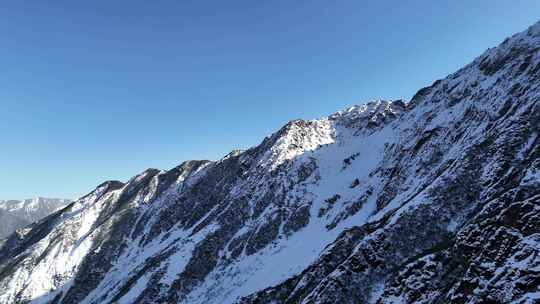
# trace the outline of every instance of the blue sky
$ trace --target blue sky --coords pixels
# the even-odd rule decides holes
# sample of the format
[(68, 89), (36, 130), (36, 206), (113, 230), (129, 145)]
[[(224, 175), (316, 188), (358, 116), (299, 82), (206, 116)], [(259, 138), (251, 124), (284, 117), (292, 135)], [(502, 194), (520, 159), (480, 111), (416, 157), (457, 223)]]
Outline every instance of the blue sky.
[(0, 11), (0, 129), (2, 148), (0, 155), (0, 200), (43, 196), (75, 198), (88, 192), (105, 179), (125, 180), (149, 167), (168, 169), (187, 159), (218, 159), (232, 149), (251, 147), (289, 120), (299, 118), (317, 118), (373, 98), (410, 98), (417, 90), (454, 71), (513, 33), (523, 30), (540, 18), (540, 1), (204, 1), (45, 1), (2, 3)]

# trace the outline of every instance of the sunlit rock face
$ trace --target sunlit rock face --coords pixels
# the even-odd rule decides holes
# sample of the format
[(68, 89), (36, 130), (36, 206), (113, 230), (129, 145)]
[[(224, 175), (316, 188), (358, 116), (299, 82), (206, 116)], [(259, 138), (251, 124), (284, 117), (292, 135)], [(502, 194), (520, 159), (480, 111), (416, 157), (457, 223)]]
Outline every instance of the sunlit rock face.
[(110, 181), (56, 213), (12, 235), (0, 251), (0, 303), (386, 303), (537, 303), (540, 299), (540, 142), (540, 23), (487, 51), (462, 69), (420, 91), (409, 101), (372, 101), (317, 120), (293, 120), (253, 148), (232, 152), (219, 161), (188, 161), (168, 171), (149, 169), (125, 183)]

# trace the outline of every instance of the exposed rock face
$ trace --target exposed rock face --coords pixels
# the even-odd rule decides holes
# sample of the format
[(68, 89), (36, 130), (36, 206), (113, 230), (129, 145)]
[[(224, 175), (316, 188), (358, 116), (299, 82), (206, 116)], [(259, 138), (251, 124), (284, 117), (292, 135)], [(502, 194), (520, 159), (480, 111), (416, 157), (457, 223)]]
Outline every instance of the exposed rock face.
[(4, 241), (7, 237), (17, 229), (22, 228), (45, 217), (54, 212), (66, 206), (70, 203), (70, 200), (64, 199), (58, 199), (42, 198), (29, 199), (20, 201), (16, 200), (0, 200), (0, 243)]
[(233, 152), (218, 161), (188, 161), (169, 171), (147, 170), (126, 183), (108, 182), (66, 208), (13, 235), (0, 251), (0, 303), (405, 303), (537, 303), (540, 299), (540, 88), (540, 23), (491, 49), (459, 71), (419, 91), (411, 101), (374, 101), (313, 121), (294, 120), (250, 150)]

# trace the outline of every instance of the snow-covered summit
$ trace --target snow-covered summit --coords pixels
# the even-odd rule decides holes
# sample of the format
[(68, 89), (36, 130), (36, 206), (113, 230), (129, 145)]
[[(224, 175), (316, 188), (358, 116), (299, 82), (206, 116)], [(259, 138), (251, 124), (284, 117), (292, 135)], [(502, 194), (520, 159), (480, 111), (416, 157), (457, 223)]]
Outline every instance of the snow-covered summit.
[(30, 212), (38, 209), (45, 206), (50, 206), (54, 209), (57, 209), (68, 204), (72, 200), (66, 199), (58, 199), (50, 198), (36, 197), (36, 198), (21, 200), (0, 200), (0, 209), (8, 211), (25, 210), (26, 212)]
[(39, 220), (51, 214), (68, 205), (72, 201), (67, 199), (54, 199), (39, 197), (31, 199), (19, 200), (0, 200), (0, 240), (2, 241), (17, 229), (21, 228)]

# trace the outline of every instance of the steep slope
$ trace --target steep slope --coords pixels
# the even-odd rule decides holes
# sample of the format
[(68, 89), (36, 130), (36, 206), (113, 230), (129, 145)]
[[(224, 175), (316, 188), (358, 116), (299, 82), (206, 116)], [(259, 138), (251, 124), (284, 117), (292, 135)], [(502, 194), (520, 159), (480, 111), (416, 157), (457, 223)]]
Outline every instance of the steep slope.
[(124, 183), (110, 181), (56, 213), (12, 236), (0, 251), (0, 303), (220, 303), (534, 303), (539, 301), (540, 259), (540, 142), (540, 23), (512, 37), (457, 72), (419, 91), (411, 101), (373, 101), (314, 121), (294, 120), (249, 150), (232, 152), (219, 161), (188, 161), (169, 171), (150, 169)]
[(39, 220), (60, 209), (68, 205), (71, 200), (61, 199), (42, 198), (38, 198), (22, 200), (0, 200), (0, 244), (4, 240), (17, 229), (21, 228)]

